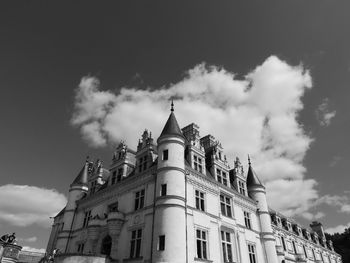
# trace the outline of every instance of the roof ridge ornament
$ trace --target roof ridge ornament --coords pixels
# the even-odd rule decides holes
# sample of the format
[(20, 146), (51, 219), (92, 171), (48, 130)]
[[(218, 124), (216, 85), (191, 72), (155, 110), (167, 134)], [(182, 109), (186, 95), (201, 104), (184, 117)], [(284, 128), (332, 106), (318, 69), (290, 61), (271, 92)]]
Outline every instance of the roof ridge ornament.
[(171, 112), (174, 112), (174, 107), (173, 98), (171, 101)]
[(251, 161), (249, 153), (248, 156), (248, 165), (251, 166)]

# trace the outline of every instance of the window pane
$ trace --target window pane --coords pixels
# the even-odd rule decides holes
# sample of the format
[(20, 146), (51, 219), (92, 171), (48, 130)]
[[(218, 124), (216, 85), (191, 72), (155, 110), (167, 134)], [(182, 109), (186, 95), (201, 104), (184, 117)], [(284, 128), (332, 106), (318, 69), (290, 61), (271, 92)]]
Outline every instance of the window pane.
[(202, 258), (201, 242), (201, 241), (197, 239), (197, 256), (198, 258)]
[(206, 259), (207, 259), (207, 253), (206, 246), (206, 242), (205, 241), (201, 242), (203, 243), (203, 258)]

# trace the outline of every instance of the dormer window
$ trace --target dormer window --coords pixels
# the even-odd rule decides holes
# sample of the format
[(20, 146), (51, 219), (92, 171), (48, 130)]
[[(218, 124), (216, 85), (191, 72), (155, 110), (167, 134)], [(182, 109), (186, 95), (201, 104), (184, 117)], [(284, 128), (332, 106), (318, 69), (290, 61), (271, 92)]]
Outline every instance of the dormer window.
[(226, 187), (227, 185), (227, 173), (223, 171), (222, 171), (219, 169), (216, 170), (217, 174), (217, 181), (225, 185)]
[(111, 183), (112, 185), (116, 183), (117, 176), (117, 172), (115, 171), (113, 171), (112, 176)]
[(238, 181), (239, 190), (239, 194), (240, 193), (244, 195), (245, 195), (245, 187), (243, 182), (242, 181)]
[(168, 160), (168, 156), (169, 152), (168, 154), (168, 149), (164, 150), (163, 149), (163, 153), (162, 160), (164, 161)]
[(139, 159), (139, 170), (140, 174), (141, 172), (146, 170), (147, 168), (147, 160), (148, 158), (147, 157), (149, 156), (145, 155), (142, 158), (142, 155)]
[(193, 155), (193, 161), (194, 169), (199, 172), (202, 173), (203, 171), (203, 169), (202, 158), (199, 157), (195, 155)]

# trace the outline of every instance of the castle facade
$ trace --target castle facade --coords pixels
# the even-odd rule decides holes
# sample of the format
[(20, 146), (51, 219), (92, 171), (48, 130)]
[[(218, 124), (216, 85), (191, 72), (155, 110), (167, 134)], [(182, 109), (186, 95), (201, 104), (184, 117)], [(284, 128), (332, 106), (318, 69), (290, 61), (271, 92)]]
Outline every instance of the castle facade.
[(198, 126), (193, 123), (180, 130), (172, 107), (170, 115), (156, 143), (147, 129), (139, 141), (136, 151), (129, 148), (122, 142), (113, 153), (112, 163), (108, 169), (103, 168), (100, 161), (94, 162), (86, 161), (78, 175), (70, 185), (67, 206), (55, 217), (47, 248), (49, 254), (56, 248), (64, 255), (74, 255), (84, 257), (100, 257), (112, 262), (162, 262), (177, 263), (200, 262), (270, 263), (307, 262), (340, 263), (342, 258), (334, 251), (331, 241), (326, 240), (322, 225), (314, 221), (309, 230), (294, 221), (270, 209), (267, 202), (265, 188), (254, 171), (249, 159), (249, 167), (246, 173), (238, 157), (234, 162), (233, 169), (229, 166), (220, 143), (211, 135), (200, 137)]

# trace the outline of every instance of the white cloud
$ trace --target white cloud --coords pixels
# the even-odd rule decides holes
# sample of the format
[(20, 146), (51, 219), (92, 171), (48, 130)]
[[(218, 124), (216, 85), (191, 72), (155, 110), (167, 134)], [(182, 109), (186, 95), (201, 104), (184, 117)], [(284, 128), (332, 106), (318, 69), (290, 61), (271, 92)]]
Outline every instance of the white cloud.
[(272, 207), (290, 215), (305, 212), (318, 195), (315, 189), (316, 181), (312, 179), (304, 179), (306, 170), (302, 162), (312, 140), (304, 131), (302, 126), (297, 120), (299, 112), (303, 107), (301, 99), (306, 90), (311, 88), (312, 84), (310, 73), (301, 66), (291, 66), (275, 56), (271, 56), (242, 79), (238, 79), (234, 74), (222, 68), (200, 64), (189, 70), (183, 80), (168, 87), (142, 89), (122, 87), (116, 95), (110, 91), (100, 91), (99, 80), (93, 77), (83, 77), (76, 91), (75, 111), (72, 118), (72, 124), (79, 127), (84, 138), (93, 146), (103, 146), (125, 140), (131, 148), (135, 148), (137, 140), (146, 127), (152, 132), (154, 139), (158, 137), (169, 114), (169, 98), (175, 98), (175, 112), (181, 127), (194, 122), (200, 126), (201, 135), (211, 134), (221, 141), (232, 164), (234, 156), (245, 157), (248, 153), (252, 155), (254, 168), (266, 184), (269, 200)]
[(6, 222), (12, 225), (19, 226), (27, 226), (32, 224), (36, 224), (40, 226), (49, 227), (51, 223), (50, 216), (53, 216), (61, 210), (66, 204), (66, 199), (64, 195), (59, 193), (53, 189), (40, 188), (35, 186), (6, 184), (8, 185), (0, 186), (0, 221)]
[(326, 195), (321, 197), (315, 202), (315, 206), (323, 204), (326, 204), (330, 206), (336, 207), (338, 208), (338, 212), (347, 213), (349, 213), (350, 215), (350, 201), (348, 197), (349, 196), (330, 195)]
[(329, 106), (329, 99), (327, 98), (326, 97), (318, 107), (316, 111), (316, 116), (321, 126), (329, 126), (331, 122), (332, 118), (334, 118), (336, 114), (336, 111), (330, 111)]
[(37, 241), (37, 237), (35, 236), (27, 238), (20, 238), (22, 237), (16, 238), (16, 239), (21, 242), (28, 242), (30, 243), (35, 242)]
[(348, 225), (339, 225), (335, 227), (332, 227), (325, 229), (325, 232), (330, 234), (339, 233), (343, 233), (345, 229), (350, 227), (350, 223), (346, 224)]
[(45, 253), (46, 251), (47, 250), (43, 248), (37, 249), (39, 248), (34, 248), (27, 246), (23, 246), (22, 249), (22, 251), (34, 252), (39, 253)]
[(301, 218), (302, 217), (310, 221), (315, 220), (317, 220), (324, 217), (326, 215), (322, 212), (318, 212), (315, 214), (314, 214), (310, 212), (305, 212), (301, 214)]

